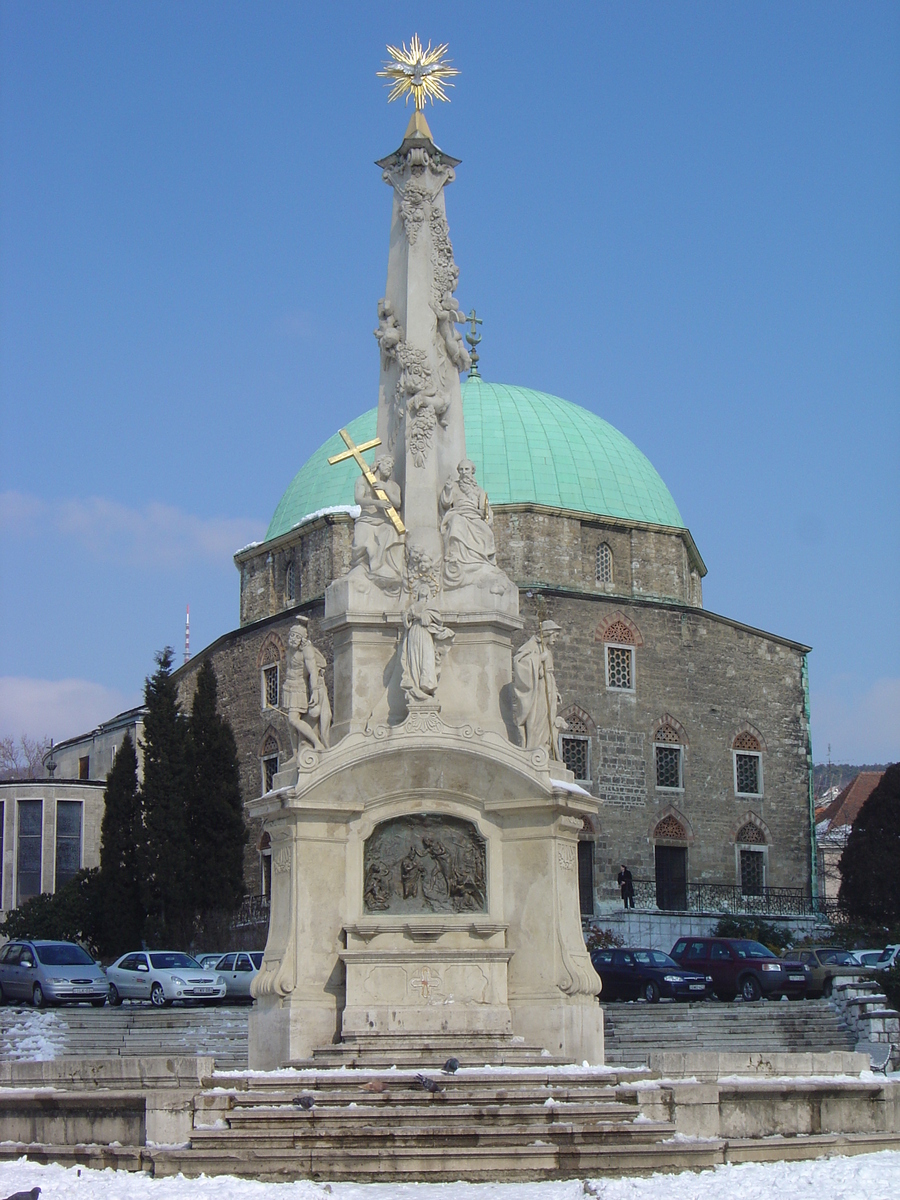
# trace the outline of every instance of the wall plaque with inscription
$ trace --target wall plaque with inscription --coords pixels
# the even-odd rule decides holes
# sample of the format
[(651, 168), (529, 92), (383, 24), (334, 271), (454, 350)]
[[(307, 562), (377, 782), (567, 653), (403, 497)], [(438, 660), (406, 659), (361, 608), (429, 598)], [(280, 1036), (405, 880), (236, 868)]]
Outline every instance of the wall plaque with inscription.
[(417, 814), (394, 818), (379, 825), (364, 844), (364, 905), (367, 913), (380, 912), (393, 914), (487, 912), (485, 843), (474, 824), (463, 819), (437, 814)]

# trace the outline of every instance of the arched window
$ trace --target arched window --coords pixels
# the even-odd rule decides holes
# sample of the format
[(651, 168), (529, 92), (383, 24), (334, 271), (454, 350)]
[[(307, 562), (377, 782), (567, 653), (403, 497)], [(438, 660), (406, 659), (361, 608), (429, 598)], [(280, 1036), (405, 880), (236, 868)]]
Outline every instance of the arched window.
[(602, 543), (597, 547), (596, 558), (596, 582), (600, 584), (613, 583), (613, 558), (611, 550), (608, 544)]
[(762, 750), (760, 739), (751, 732), (744, 730), (735, 737), (732, 743), (734, 783), (735, 795), (740, 797), (749, 796), (757, 797), (763, 795)]
[(766, 874), (767, 858), (766, 850), (767, 840), (764, 832), (754, 821), (747, 821), (740, 828), (735, 838), (738, 863), (739, 878), (742, 895), (749, 896), (756, 896), (764, 894)]
[(287, 565), (285, 575), (285, 594), (286, 598), (289, 602), (293, 602), (299, 598), (297, 594), (297, 581), (295, 564), (292, 559)]
[(279, 744), (273, 735), (269, 735), (266, 739), (262, 748), (261, 759), (263, 795), (272, 790), (274, 779), (279, 767)]
[(683, 749), (682, 738), (672, 724), (664, 723), (657, 730), (654, 736), (655, 776), (657, 790), (683, 790)]
[(591, 737), (593, 722), (586, 712), (577, 706), (573, 706), (562, 715), (567, 724), (567, 728), (561, 735), (560, 742), (562, 758), (567, 768), (574, 773), (576, 780), (583, 784), (589, 784), (591, 780)]
[(280, 683), (280, 671), (281, 655), (279, 645), (273, 640), (267, 640), (262, 649), (258, 659), (261, 675), (261, 705), (263, 709), (279, 707)]

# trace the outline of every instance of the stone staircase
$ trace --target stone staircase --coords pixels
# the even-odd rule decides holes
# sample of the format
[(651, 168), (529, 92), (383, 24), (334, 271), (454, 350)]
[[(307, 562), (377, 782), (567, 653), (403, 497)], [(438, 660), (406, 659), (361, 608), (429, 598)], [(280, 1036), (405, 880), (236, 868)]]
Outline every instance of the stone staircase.
[(28, 1007), (0, 1007), (0, 1059), (41, 1059), (73, 1056), (93, 1058), (107, 1056), (214, 1056), (218, 1069), (246, 1069), (248, 1061), (248, 1008), (174, 1008), (158, 1010), (146, 1005), (126, 1003), (117, 1009), (76, 1006), (47, 1010), (35, 1010)]
[(550, 1056), (548, 1051), (526, 1044), (524, 1039), (512, 1036), (482, 1035), (470, 1032), (465, 1034), (434, 1034), (426, 1039), (418, 1038), (414, 1042), (402, 1034), (357, 1037), (332, 1046), (317, 1048), (310, 1059), (291, 1062), (288, 1066), (298, 1069), (360, 1068), (382, 1070), (394, 1067), (417, 1071), (435, 1069), (452, 1056), (464, 1067), (505, 1066), (545, 1067), (567, 1064), (567, 1060)]
[(739, 1001), (728, 1003), (714, 1002), (649, 1004), (642, 1002), (605, 1005), (606, 1062), (610, 1065), (625, 1064), (634, 1066), (646, 1064), (652, 1052), (699, 1050), (714, 1052), (822, 1052), (854, 1049), (857, 1038), (829, 1000), (794, 1002), (787, 1001), (746, 1003)]
[[(495, 1068), (443, 1076), (433, 1068), (429, 1075), (443, 1090), (430, 1096), (410, 1071), (302, 1073), (291, 1079), (216, 1075), (217, 1089), (196, 1096), (190, 1148), (153, 1151), (154, 1175), (228, 1174), (265, 1180), (312, 1179), (375, 1181), (531, 1180), (697, 1168), (714, 1164), (722, 1149), (675, 1138), (675, 1125), (641, 1115), (636, 1089), (620, 1088), (636, 1075), (626, 1070)], [(290, 1103), (298, 1094), (312, 1097), (315, 1105), (307, 1111)]]

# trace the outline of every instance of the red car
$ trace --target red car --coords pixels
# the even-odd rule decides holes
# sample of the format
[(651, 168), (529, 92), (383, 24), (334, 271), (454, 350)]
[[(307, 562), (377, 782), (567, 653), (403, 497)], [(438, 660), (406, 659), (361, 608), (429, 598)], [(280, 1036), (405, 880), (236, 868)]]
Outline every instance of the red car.
[(732, 1001), (739, 993), (745, 1001), (756, 1001), (763, 997), (774, 1000), (786, 995), (792, 999), (800, 999), (805, 996), (808, 984), (808, 972), (800, 961), (780, 959), (761, 943), (752, 940), (706, 937), (681, 937), (671, 951), (671, 957), (684, 968), (712, 977), (712, 989), (719, 1000)]

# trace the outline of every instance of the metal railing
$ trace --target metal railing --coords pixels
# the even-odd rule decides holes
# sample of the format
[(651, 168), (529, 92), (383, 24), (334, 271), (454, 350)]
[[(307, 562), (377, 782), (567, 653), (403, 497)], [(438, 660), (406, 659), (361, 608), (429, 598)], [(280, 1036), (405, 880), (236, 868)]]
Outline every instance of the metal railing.
[(784, 887), (764, 887), (758, 893), (746, 894), (739, 885), (734, 884), (699, 882), (687, 884), (685, 888), (685, 907), (672, 905), (660, 910), (657, 901), (657, 880), (634, 879), (635, 908), (663, 911), (685, 911), (734, 915), (747, 914), (785, 916), (825, 915), (827, 910), (824, 900), (814, 900), (804, 888)]
[(261, 894), (257, 895), (245, 896), (238, 911), (234, 923), (236, 927), (242, 927), (259, 924), (267, 924), (269, 919), (270, 905), (270, 896)]

